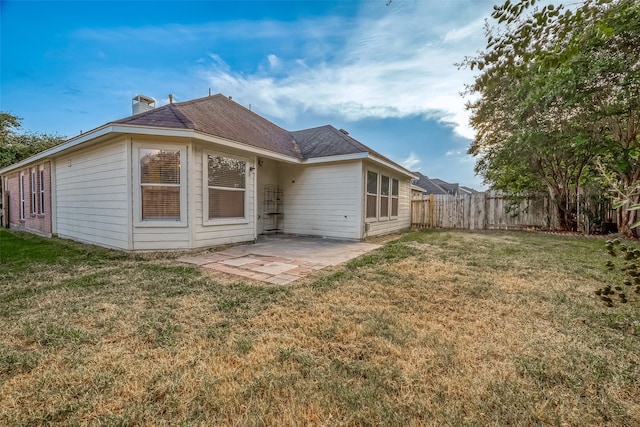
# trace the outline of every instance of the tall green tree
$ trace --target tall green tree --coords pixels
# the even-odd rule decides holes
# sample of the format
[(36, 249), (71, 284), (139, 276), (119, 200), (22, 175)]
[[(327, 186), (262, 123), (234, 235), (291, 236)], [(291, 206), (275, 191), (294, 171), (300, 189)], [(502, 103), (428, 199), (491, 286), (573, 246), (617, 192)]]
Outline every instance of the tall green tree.
[[(638, 106), (640, 55), (640, 2), (636, 0), (589, 0), (570, 8), (555, 5), (535, 6), (535, 0), (526, 0), (512, 3), (508, 0), (503, 5), (494, 7), (494, 27), (487, 26), (487, 49), (474, 57), (465, 59), (466, 66), (482, 71), (467, 92), (477, 97), (469, 106), (477, 136), (469, 151), (478, 157), (476, 168), (492, 186), (506, 189), (528, 183), (532, 189), (544, 185), (555, 202), (560, 227), (566, 226), (567, 212), (562, 209), (567, 200), (579, 192), (580, 185), (595, 177), (593, 165), (598, 164), (614, 177), (615, 184), (622, 188), (636, 188), (640, 182), (640, 151)], [(632, 234), (633, 211), (627, 211), (618, 219), (623, 232)], [(520, 177), (509, 172), (518, 169)], [(509, 164), (504, 159), (512, 159), (515, 163)]]
[(65, 138), (59, 135), (43, 134), (30, 132), (20, 133), (22, 119), (18, 117), (4, 112), (0, 112), (0, 168), (5, 167), (52, 147), (64, 142)]

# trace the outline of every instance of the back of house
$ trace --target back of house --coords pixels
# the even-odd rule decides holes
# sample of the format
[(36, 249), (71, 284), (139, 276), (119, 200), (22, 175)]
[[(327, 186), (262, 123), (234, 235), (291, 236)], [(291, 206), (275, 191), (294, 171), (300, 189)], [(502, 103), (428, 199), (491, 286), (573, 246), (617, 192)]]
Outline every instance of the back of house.
[(0, 170), (3, 193), (3, 219), (5, 226), (48, 236), (53, 235), (122, 250), (182, 250), (253, 241), (260, 235), (274, 233), (317, 236), (337, 239), (360, 240), (369, 236), (407, 229), (410, 225), (411, 180), (416, 178), (412, 173), (351, 137), (346, 131), (326, 126), (292, 132), (283, 129), (221, 94), (155, 108), (153, 99), (139, 95), (134, 98), (134, 115), (107, 124), (77, 136), (60, 145)]

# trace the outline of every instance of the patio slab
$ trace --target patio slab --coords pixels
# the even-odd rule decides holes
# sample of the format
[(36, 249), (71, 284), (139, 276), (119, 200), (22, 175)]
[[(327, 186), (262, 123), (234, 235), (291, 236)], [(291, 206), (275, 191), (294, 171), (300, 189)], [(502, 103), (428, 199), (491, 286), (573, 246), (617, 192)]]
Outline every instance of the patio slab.
[(197, 265), (205, 268), (279, 285), (287, 284), (326, 267), (341, 264), (380, 247), (376, 244), (333, 240), (311, 237), (270, 236), (262, 237), (254, 244), (240, 245), (220, 251), (181, 257), (178, 261)]

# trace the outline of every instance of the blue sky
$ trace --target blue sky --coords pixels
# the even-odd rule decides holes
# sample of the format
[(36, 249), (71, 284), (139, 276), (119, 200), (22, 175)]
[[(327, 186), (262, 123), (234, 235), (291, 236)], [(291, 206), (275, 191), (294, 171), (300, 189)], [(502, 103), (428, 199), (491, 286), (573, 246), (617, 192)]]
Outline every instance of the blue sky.
[(69, 137), (131, 114), (131, 97), (140, 93), (156, 98), (158, 106), (166, 104), (170, 92), (178, 102), (221, 92), (290, 131), (327, 124), (346, 129), (355, 138), (397, 162), (429, 176), (480, 188), (482, 180), (473, 174), (474, 160), (465, 153), (473, 135), (460, 93), (474, 75), (453, 65), (484, 47), (483, 24), (492, 11), (492, 0), (396, 0), (334, 1), (54, 1), (0, 1), (1, 41), (0, 110), (22, 117), (24, 130), (61, 134)]

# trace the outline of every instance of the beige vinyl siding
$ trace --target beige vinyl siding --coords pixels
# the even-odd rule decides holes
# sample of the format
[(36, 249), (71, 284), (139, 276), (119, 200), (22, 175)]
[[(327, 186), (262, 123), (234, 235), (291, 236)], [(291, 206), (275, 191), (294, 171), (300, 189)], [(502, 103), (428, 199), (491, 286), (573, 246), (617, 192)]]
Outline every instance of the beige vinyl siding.
[(232, 220), (206, 221), (204, 209), (205, 205), (204, 200), (205, 194), (208, 190), (207, 183), (204, 178), (205, 153), (214, 153), (222, 156), (227, 155), (243, 158), (247, 163), (247, 168), (255, 167), (255, 159), (252, 153), (231, 150), (227, 147), (222, 147), (209, 144), (196, 144), (194, 148), (194, 157), (193, 161), (194, 171), (190, 176), (194, 181), (192, 186), (193, 190), (194, 221), (193, 228), (194, 232), (193, 241), (193, 248), (206, 247), (251, 241), (255, 239), (255, 221), (256, 217), (255, 204), (255, 186), (256, 170), (247, 172), (246, 176), (245, 201), (245, 220)]
[(257, 171), (257, 181), (256, 194), (257, 204), (256, 208), (258, 213), (257, 218), (257, 234), (262, 234), (264, 231), (266, 221), (264, 215), (264, 193), (266, 185), (280, 185), (280, 182), (278, 178), (278, 170), (281, 165), (281, 163), (268, 159), (262, 159), (258, 162)]
[(362, 170), (361, 161), (352, 162), (299, 166), (289, 166), (281, 168), (280, 179), (284, 192), (284, 209), (283, 224), (285, 233), (305, 235), (312, 235), (342, 239), (360, 239), (362, 226)]
[[(367, 219), (368, 229), (364, 236), (371, 236), (387, 234), (404, 230), (410, 228), (411, 222), (411, 189), (410, 182), (406, 177), (399, 175), (393, 171), (376, 165), (366, 163), (362, 172), (363, 179), (366, 179), (366, 175), (367, 171), (372, 171), (378, 173), (379, 177), (382, 175), (389, 177), (391, 181), (394, 179), (398, 180), (399, 193), (398, 198), (398, 217), (381, 217), (373, 219)], [(389, 214), (391, 211), (391, 206), (389, 206)], [(367, 191), (363, 185), (363, 191)], [(365, 201), (363, 199), (363, 210)]]
[(114, 248), (128, 249), (127, 149), (125, 141), (121, 139), (101, 146), (84, 150), (56, 159), (55, 166), (56, 233), (63, 237)]

